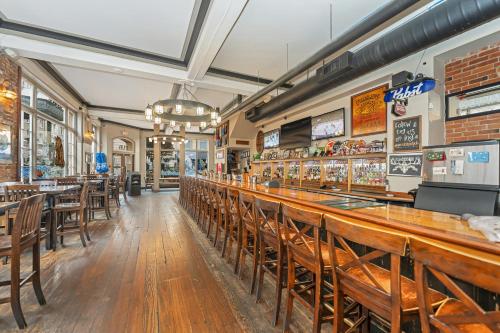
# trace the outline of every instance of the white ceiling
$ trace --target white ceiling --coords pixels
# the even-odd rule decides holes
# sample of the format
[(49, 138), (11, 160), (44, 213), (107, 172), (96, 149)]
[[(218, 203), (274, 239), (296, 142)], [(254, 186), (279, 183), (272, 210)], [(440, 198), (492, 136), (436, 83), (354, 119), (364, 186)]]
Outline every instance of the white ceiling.
[(13, 20), (28, 24), (72, 34), (119, 45), (176, 58), (181, 57), (193, 10), (196, 0), (143, 0), (139, 1), (127, 0), (88, 0), (84, 1), (54, 0), (35, 1), (31, 0), (0, 0), (0, 10), (9, 20)]
[(148, 103), (152, 103), (160, 99), (169, 98), (172, 88), (172, 84), (168, 82), (140, 78), (118, 74), (72, 67), (61, 65), (53, 65), (56, 69), (90, 104), (123, 108), (142, 110), (146, 107)]
[(288, 66), (291, 68), (302, 61), (325, 45), (330, 41), (330, 4), (333, 4), (332, 16), (333, 38), (337, 37), (372, 12), (391, 0), (311, 0), (307, 1), (273, 0), (252, 0), (247, 3), (246, 8), (220, 50), (212, 65), (218, 68), (271, 79), (275, 79), (287, 71), (286, 62), (286, 46), (288, 42)]

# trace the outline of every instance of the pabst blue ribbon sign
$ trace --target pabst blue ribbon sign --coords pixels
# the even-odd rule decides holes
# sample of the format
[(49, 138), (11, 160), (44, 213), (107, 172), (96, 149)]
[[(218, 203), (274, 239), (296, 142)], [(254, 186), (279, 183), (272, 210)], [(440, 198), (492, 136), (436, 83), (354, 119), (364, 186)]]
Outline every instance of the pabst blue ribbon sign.
[(412, 82), (404, 85), (400, 87), (391, 89), (387, 91), (384, 97), (384, 102), (390, 102), (394, 100), (405, 100), (411, 97), (416, 96), (421, 94), (432, 90), (435, 88), (436, 82), (434, 79), (424, 79), (424, 80)]

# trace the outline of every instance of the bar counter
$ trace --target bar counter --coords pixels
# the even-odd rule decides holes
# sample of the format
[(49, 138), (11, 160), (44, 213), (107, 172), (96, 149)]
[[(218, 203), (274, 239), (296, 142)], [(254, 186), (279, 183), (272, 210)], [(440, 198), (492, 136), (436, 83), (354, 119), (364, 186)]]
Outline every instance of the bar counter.
[(447, 246), (452, 246), (485, 259), (500, 263), (500, 243), (491, 242), (480, 232), (470, 228), (466, 221), (461, 221), (460, 216), (405, 207), (388, 204), (376, 207), (369, 207), (350, 210), (345, 210), (321, 204), (322, 201), (340, 199), (340, 196), (309, 192), (297, 189), (279, 188), (269, 188), (262, 185), (233, 181), (215, 180), (204, 177), (199, 178), (235, 189), (273, 200), (273, 199), (287, 204), (298, 205), (344, 219), (348, 221), (393, 231), (407, 236), (423, 238), (428, 241), (432, 240)]

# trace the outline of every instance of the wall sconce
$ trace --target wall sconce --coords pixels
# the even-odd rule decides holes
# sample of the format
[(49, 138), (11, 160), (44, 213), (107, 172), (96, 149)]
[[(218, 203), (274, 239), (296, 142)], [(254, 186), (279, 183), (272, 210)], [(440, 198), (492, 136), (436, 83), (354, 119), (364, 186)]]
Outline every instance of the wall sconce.
[(12, 84), (11, 82), (7, 80), (3, 80), (3, 81), (0, 85), (0, 98), (11, 105), (11, 107), (13, 103), (17, 98), (17, 93), (13, 90), (12, 89)]

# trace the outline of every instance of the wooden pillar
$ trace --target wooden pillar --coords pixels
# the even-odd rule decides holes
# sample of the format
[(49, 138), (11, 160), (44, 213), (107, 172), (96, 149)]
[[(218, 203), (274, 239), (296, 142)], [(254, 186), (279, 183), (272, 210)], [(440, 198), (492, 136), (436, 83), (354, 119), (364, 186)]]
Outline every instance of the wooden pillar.
[[(154, 149), (153, 170), (153, 184), (152, 191), (155, 192), (159, 192), (160, 189), (159, 182), (161, 166), (161, 151), (160, 153), (161, 140), (156, 140), (154, 143)], [(158, 135), (160, 131), (160, 125), (155, 123), (154, 128), (154, 135)]]
[[(184, 176), (185, 174), (185, 143), (181, 143), (179, 146), (179, 174), (180, 176)], [(182, 125), (181, 124), (179, 132), (180, 136), (185, 137), (185, 127)]]

